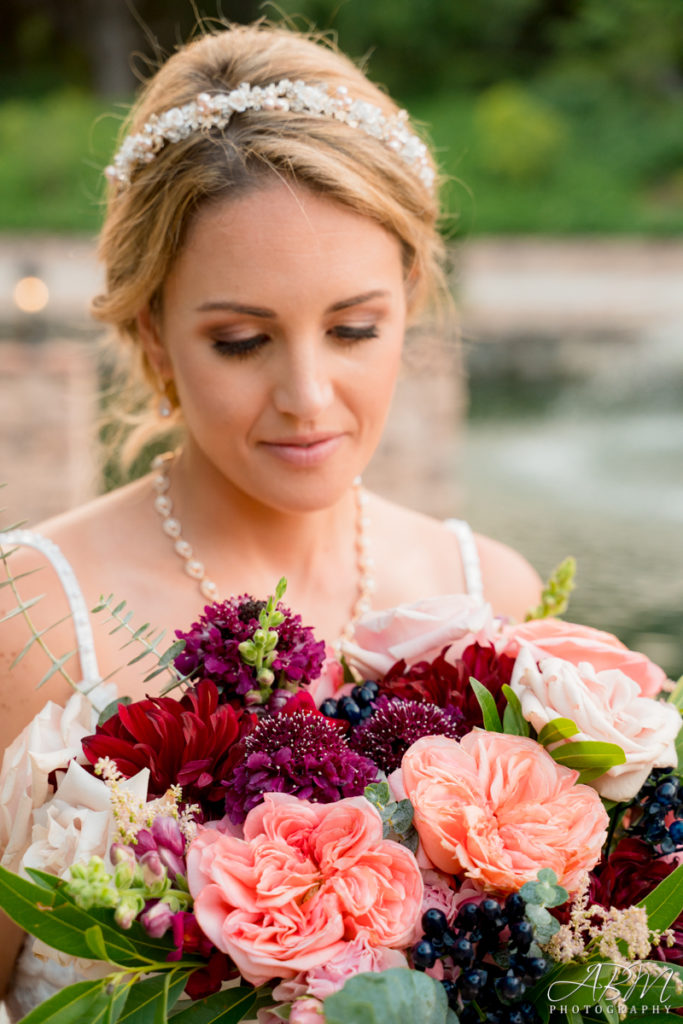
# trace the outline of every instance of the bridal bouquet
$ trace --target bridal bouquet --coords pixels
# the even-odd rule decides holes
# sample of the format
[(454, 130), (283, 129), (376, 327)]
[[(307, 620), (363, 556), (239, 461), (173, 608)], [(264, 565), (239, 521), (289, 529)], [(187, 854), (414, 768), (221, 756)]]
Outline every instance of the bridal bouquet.
[[(557, 619), (567, 587), (567, 567), (550, 583), (542, 604), (523, 625), (494, 620), (489, 607), (464, 596), (435, 598), (365, 617), (338, 659), (282, 603), (284, 580), (266, 602), (245, 596), (210, 605), (160, 660), (181, 690), (142, 700), (114, 702), (93, 726), (84, 697), (76, 693), (64, 711), (49, 706), (7, 752), (2, 777), (6, 867), (0, 868), (0, 906), (35, 939), (34, 953), (76, 965), (81, 979), (39, 1006), (25, 1021), (214, 1024), (258, 1018), (259, 1024), (447, 1024), (528, 1024), (637, 1018), (648, 1023), (683, 1006), (683, 781), (677, 758), (683, 681), (673, 688), (659, 668), (606, 633)], [(110, 613), (127, 625), (119, 606)]]

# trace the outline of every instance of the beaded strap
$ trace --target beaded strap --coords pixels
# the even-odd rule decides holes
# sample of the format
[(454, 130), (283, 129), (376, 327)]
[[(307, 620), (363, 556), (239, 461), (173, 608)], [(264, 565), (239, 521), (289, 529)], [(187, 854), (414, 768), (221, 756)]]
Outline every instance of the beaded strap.
[(96, 694), (96, 689), (103, 682), (98, 666), (92, 628), (86, 603), (82, 591), (71, 566), (57, 545), (47, 538), (27, 530), (19, 529), (0, 533), (0, 547), (17, 545), (30, 547), (40, 552), (52, 565), (64, 590), (69, 606), (76, 635), (82, 678), (81, 682), (76, 684), (76, 688), (86, 695), (95, 708), (99, 711), (110, 701), (106, 694)]

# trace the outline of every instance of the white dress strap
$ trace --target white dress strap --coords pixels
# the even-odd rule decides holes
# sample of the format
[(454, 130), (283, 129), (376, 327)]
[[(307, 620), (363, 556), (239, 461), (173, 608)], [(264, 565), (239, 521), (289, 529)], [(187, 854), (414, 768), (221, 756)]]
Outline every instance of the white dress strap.
[(57, 545), (46, 537), (27, 530), (17, 529), (0, 533), (0, 547), (7, 547), (17, 545), (34, 548), (47, 558), (53, 567), (64, 590), (70, 609), (76, 635), (82, 678), (77, 687), (89, 700), (98, 711), (103, 710), (110, 698), (106, 690), (96, 691), (103, 684), (97, 661), (93, 633), (87, 606), (82, 591), (71, 566)]
[(454, 518), (448, 518), (444, 524), (449, 530), (455, 534), (459, 544), (465, 580), (466, 590), (468, 594), (481, 600), (484, 600), (484, 592), (480, 561), (474, 535), (470, 526), (466, 521)]

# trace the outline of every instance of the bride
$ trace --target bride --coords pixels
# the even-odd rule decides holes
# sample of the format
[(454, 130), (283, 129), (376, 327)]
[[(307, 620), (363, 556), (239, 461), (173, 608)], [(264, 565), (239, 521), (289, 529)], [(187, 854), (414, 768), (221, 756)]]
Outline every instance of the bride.
[[(449, 526), (363, 491), (358, 479), (379, 442), (399, 369), (405, 329), (443, 289), (433, 158), (390, 98), (330, 45), (281, 29), (258, 24), (209, 34), (178, 51), (147, 84), (132, 114), (127, 135), (108, 173), (111, 191), (99, 249), (106, 268), (106, 291), (94, 301), (95, 316), (113, 327), (135, 358), (148, 392), (150, 417), (160, 428), (179, 427), (181, 446), (145, 477), (38, 526), (38, 532), (56, 542), (78, 578), (89, 608), (110, 591), (169, 634), (192, 623), (207, 600), (245, 592), (265, 596), (283, 574), (288, 580), (287, 602), (330, 643), (352, 634), (354, 621), (369, 607), (382, 608), (436, 594), (480, 591), (497, 613), (519, 617), (538, 600), (539, 578), (521, 556), (491, 539), (471, 536), (465, 524)], [(59, 672), (37, 691), (48, 664), (36, 643), (11, 673), (5, 669), (29, 638), (20, 616), (1, 624), (3, 747), (51, 700), (64, 705), (72, 689)], [(37, 629), (64, 617), (65, 598), (58, 578), (46, 567), (20, 581), (23, 598), (44, 595), (31, 612)], [(21, 935), (3, 919), (0, 991), (9, 984)], [(122, 663), (120, 636), (97, 635), (98, 660), (103, 676)], [(130, 668), (116, 675), (119, 691), (139, 699), (150, 687)], [(24, 548), (11, 556), (14, 576), (45, 566), (41, 555)], [(74, 649), (73, 627), (68, 619), (48, 633), (53, 652)], [(0, 619), (12, 606), (6, 587), (0, 593)], [(76, 655), (63, 666), (73, 680), (80, 678)]]

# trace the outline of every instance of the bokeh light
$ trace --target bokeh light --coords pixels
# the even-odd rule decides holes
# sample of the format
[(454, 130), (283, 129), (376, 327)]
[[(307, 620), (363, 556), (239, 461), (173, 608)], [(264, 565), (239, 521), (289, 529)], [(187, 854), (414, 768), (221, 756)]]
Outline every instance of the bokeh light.
[(15, 305), (24, 313), (37, 313), (42, 311), (46, 306), (49, 300), (49, 289), (43, 280), (35, 276), (28, 276), (21, 278), (16, 284), (13, 292)]

